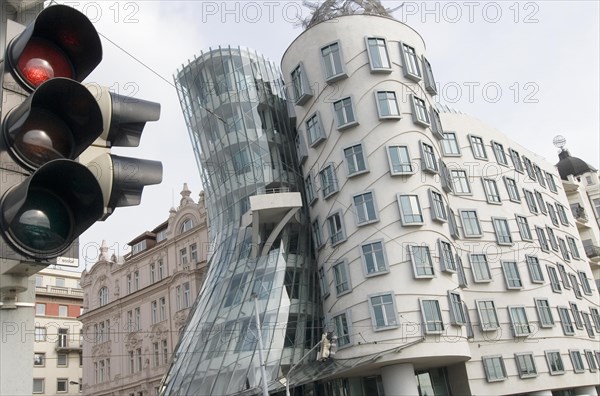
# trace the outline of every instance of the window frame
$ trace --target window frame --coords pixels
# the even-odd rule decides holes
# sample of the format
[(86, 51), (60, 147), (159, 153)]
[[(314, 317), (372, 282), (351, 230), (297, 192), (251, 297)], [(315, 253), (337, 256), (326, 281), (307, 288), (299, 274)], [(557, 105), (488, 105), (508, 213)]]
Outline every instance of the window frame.
[(569, 354), (573, 368), (574, 373), (584, 373), (585, 369), (582, 356), (580, 351), (575, 349), (569, 349)]
[[(409, 255), (413, 270), (413, 274), (415, 278), (420, 279), (427, 279), (435, 277), (435, 271), (431, 254), (431, 252), (428, 245), (408, 245), (407, 247)], [(427, 262), (421, 262), (417, 263), (414, 248), (424, 249), (426, 254), (424, 258)], [(427, 264), (417, 266), (417, 264), (423, 264), (421, 263)], [(423, 268), (426, 271), (422, 271)]]
[[(400, 324), (398, 317), (398, 310), (397, 310), (395, 294), (393, 291), (385, 291), (387, 292), (382, 292), (371, 294), (367, 296), (373, 329), (375, 332), (393, 329), (398, 328)], [(376, 318), (375, 306), (373, 304), (373, 299), (378, 297), (382, 297), (385, 296), (391, 296), (391, 304), (393, 312), (393, 318), (391, 318), (393, 323), (378, 326)], [(382, 313), (384, 314), (386, 322), (390, 320), (387, 316), (388, 312), (383, 308)]]
[[(459, 218), (461, 219), (461, 223), (463, 231), (464, 238), (478, 238), (483, 236), (483, 233), (477, 209), (459, 209)], [(475, 219), (469, 218), (469, 223), (475, 221), (477, 225), (478, 233), (467, 233), (466, 231), (467, 227), (465, 225), (465, 219), (462, 215), (468, 213), (475, 213)], [(469, 228), (472, 228), (471, 223)]]
[[(560, 375), (565, 374), (565, 369), (561, 354), (559, 350), (546, 350), (544, 352), (546, 359), (550, 375)], [(553, 369), (553, 361), (551, 361), (552, 357), (550, 356), (554, 356), (557, 358), (556, 363), (560, 363), (561, 368), (559, 368)]]
[(492, 217), (492, 222), (495, 233), (497, 245), (511, 246), (515, 243), (513, 243), (512, 231), (510, 230), (509, 223), (507, 218)]
[(315, 181), (314, 172), (311, 170), (307, 172), (307, 175), (304, 180), (305, 182), (306, 195), (309, 206), (313, 204), (317, 201), (318, 197), (318, 193), (316, 189), (315, 188)]
[[(442, 334), (445, 329), (442, 313), (440, 305), (439, 300), (434, 298), (419, 298), (419, 302), (423, 321), (423, 329), (425, 334)], [(434, 306), (430, 308), (435, 308), (436, 312), (431, 312), (435, 314), (430, 319), (427, 314), (428, 310), (425, 309), (425, 302), (429, 303), (433, 303)], [(430, 323), (432, 323), (434, 327), (433, 329), (430, 329)]]
[[(523, 305), (516, 306), (508, 306), (509, 316), (514, 337), (526, 337), (532, 334), (531, 327), (527, 314), (526, 307)], [(524, 323), (519, 322), (520, 318), (518, 316), (522, 314), (525, 321)], [(525, 331), (523, 331), (523, 327), (527, 327)], [(519, 312), (519, 314), (516, 313)]]
[(519, 173), (523, 174), (524, 173), (524, 169), (519, 152), (511, 148), (508, 149), (510, 159), (513, 164), (514, 169)]
[[(297, 66), (294, 68), (290, 74), (291, 80), (292, 89), (294, 93), (294, 103), (299, 106), (304, 105), (307, 101), (313, 97), (305, 67), (302, 62), (299, 62)], [(295, 78), (296, 71), (298, 71), (297, 75), (298, 79)], [(297, 82), (299, 83), (299, 88), (297, 83)]]
[(504, 150), (504, 146), (500, 143), (496, 141), (492, 140), (491, 142), (492, 150), (496, 159), (497, 163), (503, 166), (508, 167), (508, 160), (506, 154)]
[[(486, 377), (486, 381), (489, 383), (494, 382), (498, 382), (506, 380), (508, 378), (503, 358), (501, 355), (490, 355), (486, 356), (482, 356), (482, 363)], [(493, 365), (494, 369), (494, 374), (490, 370), (488, 360)], [(500, 370), (500, 377), (496, 371), (499, 368)]]
[(423, 127), (430, 127), (432, 123), (428, 109), (427, 103), (422, 99), (414, 94), (410, 94), (411, 101), (412, 117), (414, 123)]
[[(325, 83), (332, 83), (347, 77), (347, 74), (344, 59), (342, 48), (340, 40), (337, 40), (320, 47), (319, 56), (321, 61), (324, 78)], [(323, 50), (331, 48), (331, 47), (336, 46), (338, 57), (339, 66), (341, 70), (337, 70), (335, 58), (330, 66), (325, 58), (329, 56), (334, 53), (335, 52), (330, 52), (324, 55)], [(327, 71), (329, 65), (333, 74), (329, 75)], [(332, 59), (335, 55), (331, 55)]]
[[(454, 291), (448, 290), (448, 299), (450, 315), (450, 321), (452, 325), (461, 326), (466, 325), (467, 321), (466, 314), (465, 314), (463, 301), (460, 293)], [(452, 298), (453, 296), (458, 298), (456, 301)]]
[[(389, 273), (389, 269), (385, 247), (384, 239), (380, 239), (362, 243), (360, 246), (360, 252), (362, 263), (363, 273), (365, 278), (382, 275)], [(372, 258), (374, 267), (374, 271), (369, 273), (368, 267), (368, 263), (367, 254), (364, 249), (367, 246), (371, 246), (371, 251), (367, 253), (369, 253)], [(380, 264), (377, 259), (377, 252), (374, 248), (378, 243), (381, 248), (381, 257), (383, 261), (383, 269), (378, 269), (382, 267), (378, 264)]]
[(437, 95), (437, 88), (431, 65), (425, 56), (421, 56), (422, 64), (422, 69), (423, 79), (426, 91), (433, 95)]
[[(442, 134), (443, 137), (441, 141), (442, 152), (443, 156), (450, 157), (459, 157), (463, 154), (461, 154), (460, 146), (458, 140), (457, 133), (453, 131), (444, 131)], [(448, 139), (448, 136), (453, 136), (453, 139)]]
[[(480, 328), (482, 332), (495, 331), (500, 328), (500, 324), (496, 306), (493, 299), (476, 299), (475, 302), (479, 318), (480, 324)], [(489, 318), (489, 313), (493, 313), (495, 318), (495, 322), (490, 322), (483, 320), (481, 303), (491, 303), (492, 307), (484, 307), (487, 314), (487, 318)]]
[[(332, 102), (332, 107), (334, 119), (336, 125), (336, 129), (340, 131), (344, 130), (359, 124), (353, 98), (352, 96), (347, 96)], [(352, 119), (350, 119), (347, 109), (349, 107), (350, 109)], [(339, 110), (335, 108), (338, 104), (342, 104)], [(342, 117), (343, 119), (344, 123), (340, 123)], [(345, 103), (347, 101), (349, 101), (349, 106)]]
[(527, 204), (527, 206), (530, 212), (534, 214), (539, 214), (539, 210), (537, 207), (537, 203), (533, 192), (524, 188), (523, 189), (524, 197)]
[[(530, 226), (528, 222), (527, 217), (519, 215), (515, 215), (515, 218), (517, 226), (518, 227), (520, 236), (523, 241), (533, 242), (534, 241)], [(528, 235), (523, 235), (526, 233)]]
[(496, 180), (489, 178), (483, 177), (481, 178), (486, 198), (487, 203), (494, 205), (502, 205), (502, 198)]
[[(402, 226), (419, 226), (424, 224), (424, 218), (422, 208), (420, 204), (419, 196), (416, 194), (403, 194), (397, 193), (397, 202), (400, 213), (400, 218)], [(403, 203), (406, 201), (401, 198), (408, 197), (409, 199), (410, 208), (404, 208)], [(410, 213), (406, 214), (404, 209), (409, 209), (412, 211)], [(414, 220), (408, 221), (409, 216), (415, 219)], [(412, 207), (414, 203), (417, 207)]]
[[(334, 327), (337, 338), (337, 345), (338, 349), (346, 348), (353, 345), (352, 327), (351, 312), (350, 310), (346, 310), (332, 315), (331, 318), (332, 326)], [(342, 316), (345, 323), (345, 331), (340, 331), (340, 326), (341, 324), (343, 329), (343, 323), (338, 323), (336, 318), (341, 318)]]
[(320, 226), (319, 217), (317, 216), (314, 221), (311, 222), (311, 232), (312, 240), (313, 244), (317, 250), (321, 249), (325, 244), (322, 234)]
[[(369, 168), (367, 158), (365, 151), (364, 145), (361, 141), (360, 143), (349, 145), (342, 149), (342, 154), (346, 165), (347, 177), (349, 178), (357, 176), (369, 172)], [(362, 159), (364, 169), (359, 169), (359, 162), (357, 153), (354, 149), (357, 147), (361, 147), (359, 152)], [(351, 171), (350, 166), (349, 158), (351, 158), (357, 170)], [(351, 157), (347, 155), (347, 150), (352, 149)]]
[[(378, 120), (389, 120), (387, 119), (397, 120), (402, 118), (402, 115), (398, 101), (397, 95), (395, 91), (388, 91), (380, 90), (375, 92), (375, 98), (378, 115)], [(388, 114), (384, 114), (383, 109), (384, 111), (386, 107)], [(385, 98), (380, 97), (385, 93)]]
[[(535, 358), (532, 352), (518, 352), (514, 354), (514, 355), (517, 368), (519, 375), (521, 379), (529, 378), (533, 378), (538, 376), (538, 372), (537, 367), (535, 362)], [(520, 357), (528, 357), (530, 362), (521, 362)], [(533, 371), (530, 371), (529, 367), (530, 365)], [(525, 366), (524, 366), (520, 363), (525, 363)]]
[[(458, 196), (465, 195), (472, 195), (472, 191), (471, 184), (469, 180), (469, 177), (466, 170), (458, 169), (451, 169), (450, 172), (453, 189), (453, 193)], [(459, 190), (457, 187), (457, 181), (461, 182)], [(462, 187), (466, 186), (468, 190), (466, 193)]]
[[(321, 190), (323, 195), (323, 199), (327, 200), (330, 197), (335, 194), (339, 191), (339, 186), (337, 178), (335, 164), (333, 163), (329, 163), (322, 168), (319, 172), (319, 178), (321, 186)], [(326, 179), (330, 178), (331, 180)]]
[[(379, 212), (375, 196), (374, 190), (368, 190), (352, 195), (352, 204), (354, 209), (355, 217), (355, 221), (356, 227), (360, 227), (366, 225), (378, 222), (379, 220)], [(356, 198), (365, 196), (370, 194), (371, 198), (371, 201), (363, 200), (361, 207), (365, 207), (361, 211), (357, 205)], [(366, 218), (361, 222), (359, 211), (364, 212)], [(370, 209), (371, 209), (374, 217), (370, 218), (368, 215)], [(368, 202), (371, 202), (371, 208), (368, 207)]]
[(429, 187), (428, 193), (430, 204), (430, 211), (432, 220), (444, 223), (448, 221), (448, 215), (445, 202), (443, 196), (440, 192), (436, 191)]
[(504, 183), (506, 188), (509, 199), (512, 202), (521, 203), (521, 198), (519, 192), (519, 188), (514, 178), (503, 176)]
[[(501, 260), (501, 264), (502, 270), (504, 276), (506, 288), (509, 290), (523, 289), (523, 281), (519, 270), (517, 261), (507, 260)], [(515, 272), (510, 274), (509, 272)], [(513, 284), (517, 282), (519, 284)], [(513, 277), (510, 277), (511, 274)]]
[(416, 82), (420, 81), (422, 77), (422, 73), (419, 66), (418, 57), (415, 48), (403, 42), (399, 43), (402, 61), (404, 77)]
[(590, 350), (586, 349), (585, 351), (584, 349), (584, 354), (588, 363), (588, 368), (590, 372), (594, 373), (599, 370), (598, 369), (598, 364), (594, 359), (594, 353)]
[(555, 326), (555, 321), (550, 304), (548, 298), (534, 298), (534, 302), (538, 318), (538, 324), (540, 328), (551, 328)]
[(538, 257), (534, 255), (529, 255), (525, 254), (525, 259), (530, 277), (531, 284), (532, 283), (542, 284), (545, 283), (545, 279), (543, 273)]
[(570, 307), (558, 306), (557, 308), (558, 312), (562, 330), (563, 330), (563, 334), (567, 336), (571, 336), (575, 335), (575, 327), (570, 317), (571, 313)]
[[(303, 124), (305, 129), (309, 147), (314, 148), (316, 147), (327, 139), (326, 133), (323, 125), (321, 117), (319, 111), (315, 111), (311, 116), (306, 119)], [(311, 131), (315, 131), (317, 133), (313, 136)]]
[(440, 238), (438, 241), (438, 248), (440, 264), (441, 269), (443, 272), (456, 273), (457, 271), (457, 265), (451, 243)]
[[(483, 253), (469, 253), (469, 260), (474, 283), (488, 283), (492, 282), (492, 277), (488, 259), (487, 254)], [(486, 275), (479, 269), (483, 269), (487, 272), (488, 278), (480, 278), (479, 274)], [(483, 257), (483, 261), (478, 260), (476, 261), (474, 260), (474, 256)], [(478, 271), (474, 270), (477, 265)], [(485, 265), (485, 267), (480, 267), (481, 265)]]
[[(329, 240), (332, 247), (333, 247), (347, 240), (347, 236), (345, 228), (344, 219), (343, 213), (341, 209), (333, 212), (327, 216), (326, 221), (329, 233)], [(335, 221), (336, 217), (339, 221)], [(333, 228), (335, 225), (335, 229)]]
[[(385, 38), (377, 36), (371, 36), (365, 37), (366, 49), (371, 73), (392, 73), (392, 64), (387, 46), (387, 41)], [(382, 66), (379, 67), (375, 65), (374, 59), (374, 55), (377, 55)], [(383, 48), (384, 55), (388, 66), (384, 66), (385, 62), (383, 62), (381, 48)], [(375, 45), (371, 45), (370, 42), (371, 40), (375, 40)], [(375, 49), (376, 53), (375, 54), (371, 51)], [(381, 45), (380, 40), (383, 41), (383, 46)]]
[[(407, 145), (386, 145), (386, 151), (388, 158), (389, 167), (391, 176), (406, 175), (411, 175), (415, 173), (415, 168), (411, 159), (410, 153), (409, 149)], [(408, 163), (404, 163), (398, 162), (399, 167), (403, 168), (408, 166), (410, 169), (407, 171), (395, 171), (395, 164), (393, 162), (391, 151), (389, 151), (393, 148), (398, 148), (398, 159), (401, 160), (400, 155), (401, 149), (405, 150), (408, 161)]]
[[(332, 265), (332, 271), (334, 280), (334, 284), (337, 298), (339, 297), (352, 292), (352, 288), (353, 289), (350, 275), (348, 263), (346, 259), (343, 259)], [(346, 285), (344, 290), (340, 290), (340, 285)], [(346, 279), (339, 279), (338, 274), (345, 278)], [(336, 270), (338, 267), (341, 271)], [(343, 282), (339, 281), (343, 280)]]
[(485, 147), (485, 143), (482, 137), (476, 135), (468, 134), (468, 138), (470, 145), (473, 157), (480, 160), (488, 160), (487, 153)]
[(559, 278), (557, 270), (554, 266), (550, 264), (546, 264), (546, 267), (549, 278), (549, 283), (550, 281), (551, 288), (554, 293), (562, 293), (562, 289)]
[(419, 145), (421, 157), (421, 169), (423, 172), (434, 173), (436, 174), (439, 173), (439, 167), (437, 158), (434, 146), (423, 141), (419, 141)]

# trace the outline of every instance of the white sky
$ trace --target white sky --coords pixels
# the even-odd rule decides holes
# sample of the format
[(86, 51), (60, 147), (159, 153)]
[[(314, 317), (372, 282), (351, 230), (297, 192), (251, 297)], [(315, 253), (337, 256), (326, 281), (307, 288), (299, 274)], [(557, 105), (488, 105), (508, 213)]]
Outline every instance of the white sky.
[[(395, 12), (394, 16), (419, 31), (427, 45), (427, 55), (440, 86), (438, 100), (482, 120), (553, 163), (557, 162), (557, 150), (552, 143), (553, 137), (560, 134), (566, 137), (569, 151), (597, 168), (599, 164), (599, 47), (600, 3), (596, 1), (481, 2), (473, 1), (439, 2), (406, 1), (403, 8)], [(279, 64), (285, 49), (302, 30), (297, 23), (297, 15), (307, 16), (309, 11), (301, 6), (300, 1), (136, 1), (58, 2), (69, 4), (86, 14), (94, 23), (99, 33), (128, 52), (131, 57), (103, 38), (104, 60), (87, 80), (111, 87), (119, 93), (162, 103), (161, 120), (147, 125), (139, 148), (112, 150), (121, 155), (161, 160), (165, 169), (162, 185), (146, 187), (140, 207), (120, 208), (104, 222), (97, 223), (80, 238), (82, 268), (87, 259), (88, 269), (97, 257), (97, 247), (103, 239), (120, 254), (128, 253), (127, 241), (165, 221), (171, 206), (178, 204), (183, 183), (187, 181), (195, 200), (202, 187), (172, 78), (177, 69), (203, 50), (220, 45), (245, 46), (256, 50)], [(397, 7), (401, 1), (383, 1), (387, 8)]]

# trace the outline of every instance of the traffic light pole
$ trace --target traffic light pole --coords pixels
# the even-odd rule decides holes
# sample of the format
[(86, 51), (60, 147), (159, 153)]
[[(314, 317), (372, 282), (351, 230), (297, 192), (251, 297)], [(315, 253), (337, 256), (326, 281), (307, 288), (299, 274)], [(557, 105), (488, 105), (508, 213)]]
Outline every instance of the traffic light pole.
[[(34, 321), (35, 293), (34, 280), (24, 273), (9, 274), (4, 273), (0, 275), (0, 332), (1, 336), (0, 345), (0, 395), (28, 395), (33, 393), (33, 381), (24, 379), (33, 378), (33, 371), (32, 358), (34, 351), (34, 333), (35, 325)], [(2, 268), (17, 268), (22, 264), (19, 262), (8, 262), (2, 259)]]

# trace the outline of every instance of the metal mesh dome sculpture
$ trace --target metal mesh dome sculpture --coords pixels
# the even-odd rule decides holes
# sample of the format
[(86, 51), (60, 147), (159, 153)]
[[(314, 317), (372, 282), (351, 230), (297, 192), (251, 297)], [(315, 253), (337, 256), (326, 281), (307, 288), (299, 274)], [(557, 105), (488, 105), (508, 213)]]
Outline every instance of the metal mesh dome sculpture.
[(358, 14), (377, 15), (392, 18), (391, 13), (395, 10), (385, 8), (379, 0), (326, 0), (320, 4), (308, 1), (304, 1), (304, 5), (312, 11), (310, 17), (305, 18), (302, 22), (302, 27), (307, 28), (316, 24), (342, 16)]

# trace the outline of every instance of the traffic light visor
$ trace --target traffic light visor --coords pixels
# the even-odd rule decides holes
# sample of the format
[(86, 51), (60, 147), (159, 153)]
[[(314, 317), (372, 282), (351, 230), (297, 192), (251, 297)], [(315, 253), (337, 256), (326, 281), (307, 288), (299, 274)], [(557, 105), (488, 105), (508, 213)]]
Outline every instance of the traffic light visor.
[(81, 82), (100, 62), (102, 58), (102, 49), (100, 39), (93, 25), (85, 15), (70, 7), (62, 5), (54, 5), (44, 9), (30, 25), (18, 36), (9, 43), (6, 58), (13, 74), (24, 87), (31, 91), (47, 80), (58, 77), (67, 77)]

